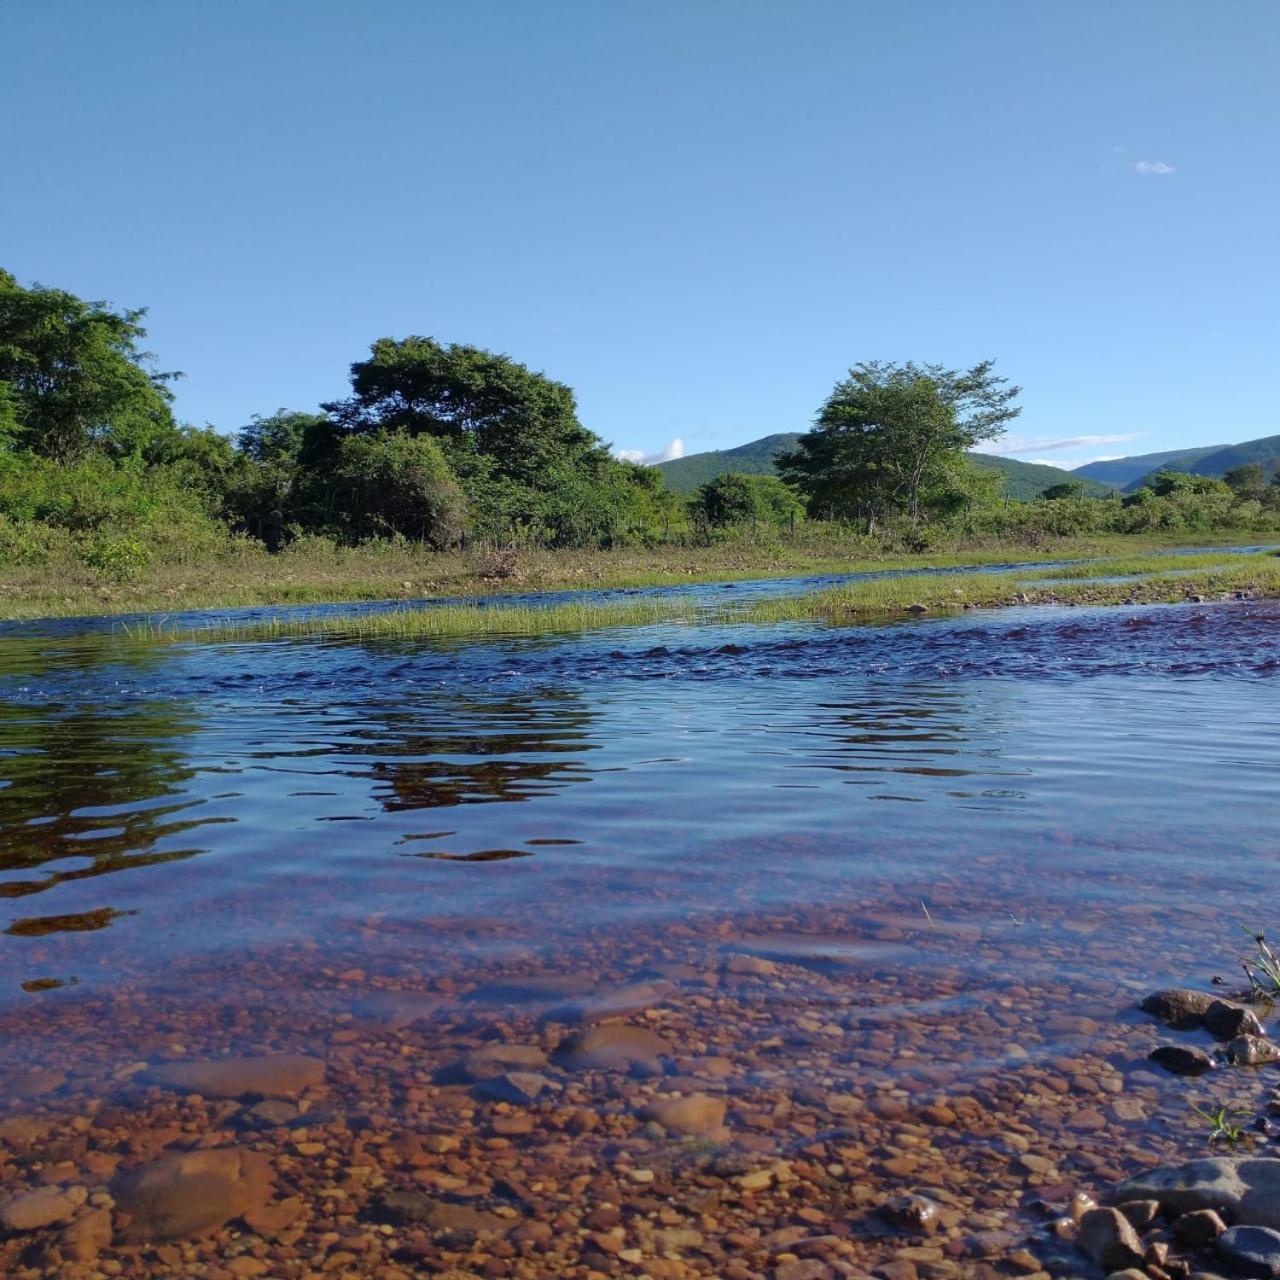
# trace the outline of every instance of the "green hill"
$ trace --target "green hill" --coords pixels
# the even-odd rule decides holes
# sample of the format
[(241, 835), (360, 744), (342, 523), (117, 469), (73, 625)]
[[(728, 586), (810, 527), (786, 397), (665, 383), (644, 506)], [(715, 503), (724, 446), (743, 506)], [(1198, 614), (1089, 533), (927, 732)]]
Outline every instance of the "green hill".
[[(777, 433), (730, 449), (705, 452), (658, 464), (668, 487), (676, 493), (692, 493), (701, 485), (727, 472), (775, 475), (774, 458), (777, 453), (794, 447), (800, 433)], [(980, 469), (1000, 472), (1004, 477), (1004, 493), (1009, 497), (1026, 500), (1036, 497), (1051, 485), (1080, 478), (1079, 474), (1054, 467), (972, 452), (969, 459)], [(1112, 485), (1085, 478), (1086, 492), (1093, 496), (1103, 496), (1112, 491)]]
[(1153, 472), (1165, 469), (1221, 478), (1231, 468), (1250, 463), (1260, 463), (1270, 476), (1280, 465), (1280, 436), (1270, 436), (1236, 444), (1207, 446), (1190, 449), (1147, 454), (1088, 464), (1075, 473), (1111, 483), (1131, 491), (1141, 486)]

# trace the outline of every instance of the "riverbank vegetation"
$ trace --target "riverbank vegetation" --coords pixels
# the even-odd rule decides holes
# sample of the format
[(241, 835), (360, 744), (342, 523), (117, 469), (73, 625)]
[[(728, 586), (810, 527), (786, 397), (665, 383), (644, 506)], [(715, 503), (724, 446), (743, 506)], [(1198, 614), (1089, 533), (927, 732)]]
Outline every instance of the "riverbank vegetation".
[(1029, 503), (1002, 496), (998, 477), (969, 465), (963, 450), (996, 437), (1015, 414), (1017, 392), (985, 362), (966, 371), (927, 365), (859, 364), (836, 386), (776, 478), (726, 475), (712, 479), (688, 499), (665, 489), (660, 472), (618, 459), (579, 419), (572, 389), (501, 354), (417, 336), (378, 339), (350, 371), (350, 396), (307, 411), (281, 409), (224, 430), (178, 423), (172, 413), (173, 372), (160, 372), (144, 348), (143, 310), (119, 310), (0, 273), (0, 617), (21, 617), (670, 583), (882, 567), (1123, 553), (1159, 544), (1255, 539), (1280, 530), (1280, 488), (1256, 467), (1218, 480), (1166, 472), (1124, 498), (1089, 498), (1079, 486), (1060, 484)]

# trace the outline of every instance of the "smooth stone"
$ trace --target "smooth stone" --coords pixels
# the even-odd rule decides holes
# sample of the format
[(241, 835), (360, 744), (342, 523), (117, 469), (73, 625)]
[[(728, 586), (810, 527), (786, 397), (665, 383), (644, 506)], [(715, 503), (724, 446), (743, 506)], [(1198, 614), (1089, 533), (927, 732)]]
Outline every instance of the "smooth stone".
[(1232, 1267), (1249, 1276), (1264, 1278), (1280, 1276), (1280, 1231), (1256, 1225), (1238, 1225), (1223, 1232), (1217, 1239), (1217, 1248), (1224, 1258), (1228, 1259)]
[(496, 1078), (510, 1072), (535, 1071), (548, 1067), (547, 1054), (537, 1045), (515, 1044), (494, 1044), (484, 1046), (467, 1054), (459, 1065), (460, 1072), (470, 1081), (477, 1082)]
[(523, 1105), (528, 1105), (534, 1102), (547, 1087), (549, 1082), (545, 1076), (535, 1072), (513, 1071), (479, 1081), (476, 1087), (478, 1092), (487, 1099)]
[(1227, 1047), (1227, 1057), (1232, 1064), (1243, 1066), (1261, 1066), (1280, 1061), (1280, 1048), (1272, 1040), (1249, 1034), (1242, 1034), (1231, 1040)]
[(1180, 1214), (1202, 1209), (1212, 1209), (1239, 1224), (1280, 1228), (1280, 1158), (1216, 1157), (1191, 1161), (1180, 1166), (1161, 1168), (1143, 1172), (1121, 1183), (1117, 1190), (1118, 1199), (1156, 1199), (1166, 1213)]
[(59, 1244), (61, 1251), (71, 1260), (88, 1265), (96, 1261), (101, 1251), (110, 1244), (113, 1233), (110, 1211), (100, 1207), (75, 1220), (61, 1233)]
[(566, 1021), (591, 1024), (611, 1018), (619, 1018), (646, 1011), (665, 1000), (675, 987), (668, 981), (630, 983), (600, 991), (584, 999), (571, 1002), (555, 1011), (556, 1015)]
[(415, 1191), (391, 1191), (382, 1195), (379, 1201), (380, 1219), (395, 1225), (421, 1225), (438, 1232), (471, 1236), (484, 1233), (504, 1233), (515, 1223), (471, 1206), (442, 1200)]
[(1160, 1203), (1155, 1200), (1135, 1200), (1121, 1203), (1116, 1206), (1120, 1211), (1138, 1231), (1144, 1231), (1154, 1222), (1160, 1211)]
[(1124, 1215), (1114, 1208), (1099, 1208), (1087, 1212), (1081, 1219), (1077, 1241), (1080, 1248), (1097, 1264), (1108, 1272), (1143, 1266), (1143, 1250), (1141, 1241), (1132, 1225)]
[(592, 1027), (567, 1041), (557, 1052), (557, 1059), (571, 1070), (606, 1070), (627, 1071), (639, 1067), (655, 1073), (661, 1070), (660, 1059), (673, 1057), (674, 1047), (663, 1037), (651, 1029), (622, 1023), (606, 1023)]
[(725, 1101), (705, 1094), (693, 1094), (688, 1096), (656, 1100), (645, 1109), (645, 1118), (656, 1122), (669, 1131), (692, 1136), (709, 1136), (719, 1134), (723, 1129), (727, 1105)]
[(1183, 1076), (1200, 1076), (1213, 1069), (1214, 1063), (1211, 1057), (1203, 1051), (1192, 1046), (1170, 1045), (1161, 1045), (1149, 1054), (1149, 1059), (1173, 1074)]
[(1180, 1243), (1194, 1249), (1202, 1248), (1214, 1242), (1226, 1229), (1226, 1224), (1218, 1213), (1211, 1209), (1203, 1209), (1180, 1215), (1174, 1222), (1172, 1228), (1174, 1238)]
[(1233, 1002), (1215, 1000), (1205, 1012), (1203, 1020), (1205, 1028), (1219, 1040), (1230, 1041), (1242, 1035), (1262, 1037), (1265, 1033), (1257, 1015), (1249, 1008)]
[(940, 1210), (937, 1203), (925, 1196), (913, 1193), (895, 1197), (881, 1205), (877, 1211), (879, 1216), (890, 1226), (915, 1233), (932, 1235), (938, 1230)]
[(5, 1203), (0, 1209), (0, 1223), (6, 1230), (18, 1232), (34, 1231), (47, 1226), (69, 1222), (77, 1209), (87, 1198), (86, 1188), (79, 1186), (67, 1188), (48, 1186), (21, 1194)]
[(247, 1116), (255, 1123), (264, 1127), (285, 1127), (297, 1123), (303, 1115), (296, 1106), (281, 1099), (268, 1098), (252, 1107)]
[(1144, 999), (1138, 1007), (1171, 1027), (1179, 1029), (1192, 1029), (1201, 1025), (1210, 1006), (1221, 1001), (1211, 994), (1182, 988), (1174, 988), (1157, 991)]
[(170, 1154), (119, 1175), (110, 1186), (118, 1209), (131, 1219), (121, 1234), (124, 1244), (195, 1237), (213, 1232), (250, 1209), (264, 1206), (270, 1195), (272, 1178), (269, 1160), (262, 1154), (235, 1147), (220, 1147)]
[(324, 1081), (325, 1069), (322, 1061), (309, 1055), (283, 1054), (174, 1062), (155, 1067), (148, 1072), (148, 1078), (154, 1082), (179, 1091), (220, 1098), (239, 1098), (247, 1096), (292, 1099)]

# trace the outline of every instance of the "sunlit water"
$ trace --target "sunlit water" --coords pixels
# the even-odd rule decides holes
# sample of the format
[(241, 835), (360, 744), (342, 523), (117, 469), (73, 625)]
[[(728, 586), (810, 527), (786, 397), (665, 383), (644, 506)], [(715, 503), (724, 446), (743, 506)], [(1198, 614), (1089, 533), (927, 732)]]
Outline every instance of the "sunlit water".
[[(1107, 1070), (1141, 1072), (1146, 1029), (1129, 1011), (1135, 996), (1166, 979), (1202, 981), (1232, 965), (1242, 923), (1280, 925), (1266, 888), (1275, 880), (1280, 789), (1280, 609), (1268, 602), (1104, 610), (1032, 608), (859, 628), (678, 626), (475, 643), (340, 640), (139, 647), (108, 635), (14, 635), (0, 642), (0, 1055), (12, 1069), (54, 1065), (82, 1073), (60, 1088), (111, 1094), (121, 1064), (165, 1057), (176, 1037), (189, 1052), (278, 1046), (318, 1052), (373, 988), (433, 994), (433, 1069), (474, 1033), (487, 981), (524, 975), (591, 975), (590, 987), (664, 978), (674, 1011), (728, 950), (778, 960), (796, 979), (741, 994), (751, 1018), (723, 1026), (725, 1058), (781, 1031), (780, 1077), (807, 1042), (801, 1005), (844, 1028), (845, 1042), (822, 1059), (821, 1080), (912, 1089), (925, 1036), (931, 1085), (964, 1091), (994, 1070), (1017, 1075), (1068, 1051), (1095, 1055)], [(1138, 1074), (1151, 1124), (1135, 1128), (1124, 1152), (1087, 1158), (1120, 1171), (1137, 1141), (1192, 1143), (1170, 1127), (1183, 1100)], [(1082, 1013), (1140, 1039), (1094, 1046), (1070, 1017)], [(724, 1087), (748, 1097), (762, 1079), (756, 1066)], [(558, 1016), (534, 984), (525, 1014)], [(145, 996), (149, 1019), (121, 1015)], [(1068, 1121), (1032, 1119), (1048, 1136)], [(883, 1028), (901, 1038), (885, 1057)]]

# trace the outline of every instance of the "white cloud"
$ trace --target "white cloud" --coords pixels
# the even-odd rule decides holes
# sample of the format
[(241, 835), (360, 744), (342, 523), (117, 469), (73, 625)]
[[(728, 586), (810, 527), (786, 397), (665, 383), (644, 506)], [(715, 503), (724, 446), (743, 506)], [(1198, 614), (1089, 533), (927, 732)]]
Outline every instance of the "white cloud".
[(1170, 175), (1176, 172), (1174, 166), (1162, 160), (1139, 160), (1134, 165), (1135, 170), (1139, 175), (1156, 176), (1163, 176)]
[(685, 447), (682, 438), (675, 438), (657, 453), (647, 454), (642, 450), (624, 449), (614, 449), (614, 456), (621, 460), (650, 466), (685, 457)]
[(1136, 433), (1083, 435), (1071, 437), (1030, 439), (1019, 435), (1007, 436), (980, 451), (998, 456), (1006, 456), (1054, 450), (1088, 448), (1102, 445), (1127, 443), (1141, 438), (1145, 433)]

